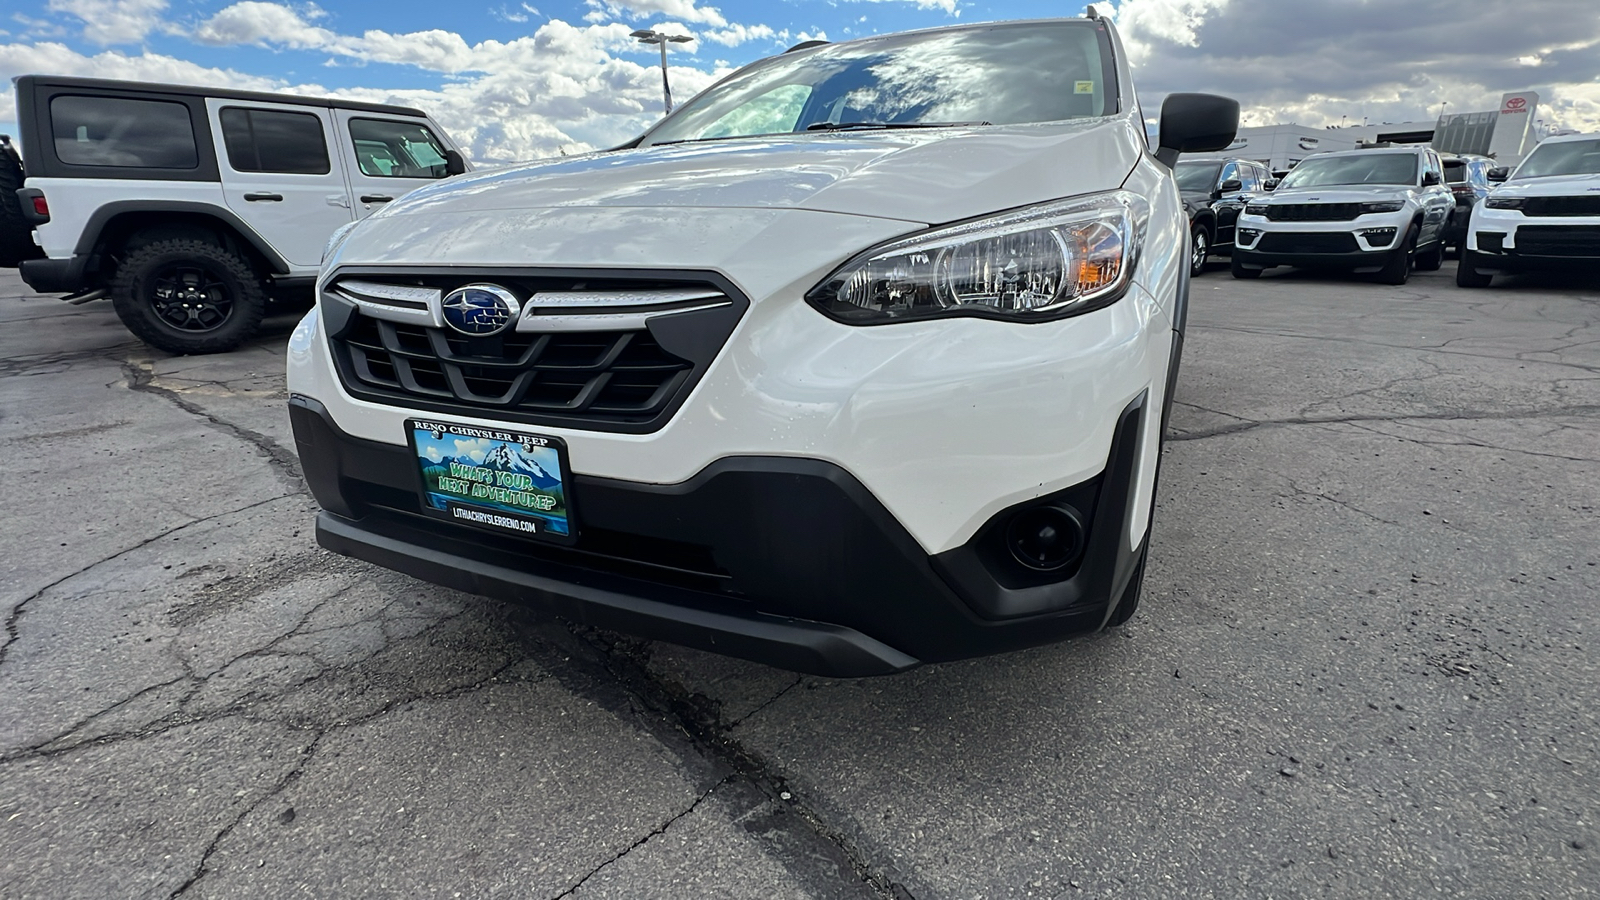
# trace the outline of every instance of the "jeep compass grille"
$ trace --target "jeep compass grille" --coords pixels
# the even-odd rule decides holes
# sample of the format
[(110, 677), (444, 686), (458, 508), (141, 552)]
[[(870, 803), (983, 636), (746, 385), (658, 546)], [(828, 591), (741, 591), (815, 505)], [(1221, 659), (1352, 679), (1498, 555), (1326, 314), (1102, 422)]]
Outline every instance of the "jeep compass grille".
[(1560, 257), (1600, 257), (1600, 226), (1542, 226), (1524, 225), (1517, 230), (1515, 242), (1516, 252), (1524, 254)]
[[(748, 303), (728, 285), (702, 279), (589, 277), (520, 270), (461, 274), (341, 273), (324, 288), (320, 298), (335, 363), (345, 390), (358, 398), (405, 408), (590, 430), (636, 432), (656, 431), (670, 417), (722, 347)], [(489, 283), (506, 290), (525, 306), (495, 332), (485, 335), (464, 334), (440, 314), (444, 297), (463, 285)]]
[(1255, 249), (1261, 252), (1282, 253), (1353, 253), (1359, 251), (1354, 236), (1347, 232), (1285, 232), (1281, 233), (1270, 233), (1263, 236)]
[(1525, 199), (1521, 209), (1525, 215), (1536, 217), (1581, 216), (1600, 216), (1600, 196), (1553, 196), (1551, 197), (1530, 197)]
[(1267, 207), (1267, 218), (1272, 221), (1350, 221), (1360, 216), (1360, 203), (1307, 203), (1305, 204), (1272, 204)]

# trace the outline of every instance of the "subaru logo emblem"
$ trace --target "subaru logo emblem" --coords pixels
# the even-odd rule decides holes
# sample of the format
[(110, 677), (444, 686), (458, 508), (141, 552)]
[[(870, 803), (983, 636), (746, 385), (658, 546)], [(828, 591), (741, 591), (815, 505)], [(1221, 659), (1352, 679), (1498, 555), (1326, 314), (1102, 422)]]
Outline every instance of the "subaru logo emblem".
[(490, 336), (501, 332), (514, 323), (521, 308), (521, 303), (509, 290), (493, 284), (470, 284), (449, 292), (442, 300), (442, 318), (449, 327), (463, 334), (477, 337)]

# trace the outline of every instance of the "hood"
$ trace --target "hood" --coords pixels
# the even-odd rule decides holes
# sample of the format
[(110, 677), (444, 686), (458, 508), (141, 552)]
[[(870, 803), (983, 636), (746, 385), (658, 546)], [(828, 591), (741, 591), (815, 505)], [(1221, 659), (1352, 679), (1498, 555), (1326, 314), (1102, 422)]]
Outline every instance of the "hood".
[(1526, 197), (1559, 196), (1600, 196), (1600, 173), (1571, 175), (1535, 177), (1505, 182), (1492, 190), (1494, 196)]
[(1359, 202), (1401, 198), (1415, 191), (1414, 187), (1403, 185), (1333, 185), (1320, 187), (1288, 188), (1279, 187), (1275, 191), (1256, 195), (1255, 202), (1264, 202), (1270, 204), (1320, 202), (1324, 203)]
[(1042, 125), (832, 133), (707, 141), (592, 154), (459, 177), (414, 191), (373, 218), (481, 211), (570, 207), (749, 208), (812, 210), (936, 224), (1044, 201), (1120, 187), (1145, 148), (1145, 136), (1135, 131), (1128, 117)]

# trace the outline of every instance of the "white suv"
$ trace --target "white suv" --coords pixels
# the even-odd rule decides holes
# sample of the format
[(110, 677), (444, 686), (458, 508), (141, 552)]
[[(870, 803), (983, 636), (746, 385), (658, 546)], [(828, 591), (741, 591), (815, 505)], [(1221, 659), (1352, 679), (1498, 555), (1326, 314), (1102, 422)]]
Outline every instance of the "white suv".
[(1295, 166), (1271, 194), (1252, 199), (1239, 219), (1231, 265), (1236, 278), (1254, 278), (1273, 266), (1327, 267), (1377, 273), (1381, 282), (1405, 284), (1413, 265), (1420, 270), (1438, 270), (1443, 262), (1445, 233), (1455, 206), (1454, 193), (1445, 181), (1439, 154), (1427, 147), (1383, 147), (1314, 154)]
[(18, 260), (21, 277), (37, 291), (70, 293), (69, 300), (85, 301), (110, 294), (126, 327), (149, 344), (177, 354), (229, 351), (255, 334), (270, 293), (313, 284), (328, 236), (414, 188), (466, 170), (466, 164), (443, 130), (422, 112), (409, 108), (312, 98), (81, 78), (26, 76), (17, 80), (19, 130), (28, 179), (16, 194), (43, 258)]
[[(1513, 272), (1544, 268), (1600, 265), (1600, 133), (1554, 136), (1543, 141), (1501, 186), (1496, 188), (1473, 209), (1457, 274), (1457, 284), (1464, 287), (1487, 287), (1495, 272)], [(1490, 179), (1506, 177), (1504, 170), (1493, 170)]]
[(1166, 99), (1160, 156), (1152, 155), (1122, 49), (1109, 22), (1092, 18), (963, 26), (796, 49), (730, 74), (623, 149), (487, 173), (420, 190), (334, 239), (319, 284), (319, 304), (290, 338), (290, 412), (305, 476), (323, 508), (316, 525), (321, 545), (444, 585), (531, 604), (569, 619), (812, 672), (856, 676), (1041, 643), (1123, 622), (1138, 603), (1164, 418), (1180, 353), (1189, 275), (1187, 218), (1170, 166), (1179, 151), (1225, 148), (1236, 130), (1238, 103), (1194, 93)]

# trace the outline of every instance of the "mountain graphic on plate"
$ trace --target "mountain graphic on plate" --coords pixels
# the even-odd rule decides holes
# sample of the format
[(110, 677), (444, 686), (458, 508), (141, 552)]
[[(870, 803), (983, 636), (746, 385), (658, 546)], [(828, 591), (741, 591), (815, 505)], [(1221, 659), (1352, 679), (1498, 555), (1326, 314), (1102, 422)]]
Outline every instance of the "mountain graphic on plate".
[(559, 479), (554, 477), (535, 460), (510, 444), (501, 443), (487, 454), (480, 465), (505, 471), (519, 472), (528, 475), (535, 486), (541, 489), (549, 489), (560, 485)]

